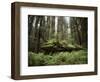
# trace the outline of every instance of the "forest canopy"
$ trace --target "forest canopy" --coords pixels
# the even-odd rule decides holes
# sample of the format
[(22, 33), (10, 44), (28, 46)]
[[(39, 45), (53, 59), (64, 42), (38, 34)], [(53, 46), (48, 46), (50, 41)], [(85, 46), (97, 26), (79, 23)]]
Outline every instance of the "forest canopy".
[[(32, 15), (28, 15), (28, 49), (29, 53), (31, 52), (37, 54), (39, 56), (38, 52), (39, 53), (41, 53), (45, 55), (45, 54), (51, 56), (52, 54), (52, 56), (57, 53), (59, 54), (59, 53), (63, 52), (65, 55), (65, 52), (70, 53), (72, 53), (74, 51), (75, 53), (81, 51), (79, 50), (84, 51), (86, 52), (85, 54), (85, 58), (88, 56), (87, 55), (87, 43), (88, 45), (87, 41), (88, 33), (87, 25), (88, 27), (87, 21), (88, 23), (88, 19), (84, 17), (75, 17), (59, 16), (40, 16)], [(31, 60), (29, 57), (29, 61)], [(86, 59), (85, 60), (85, 64), (86, 63)], [(66, 64), (69, 62), (65, 63)], [(74, 53), (73, 54), (74, 56)], [(30, 66), (30, 63), (29, 64)]]

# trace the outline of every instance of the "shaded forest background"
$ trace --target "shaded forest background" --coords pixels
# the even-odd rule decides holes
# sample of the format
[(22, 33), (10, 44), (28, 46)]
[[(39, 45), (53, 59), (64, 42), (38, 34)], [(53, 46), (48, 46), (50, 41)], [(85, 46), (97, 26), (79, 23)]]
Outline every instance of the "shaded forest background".
[[(28, 40), (29, 62), (29, 66), (40, 65), (49, 65), (44, 63), (40, 64), (35, 64), (36, 61), (41, 62), (46, 61), (46, 62), (50, 60), (50, 61), (54, 58), (55, 54), (59, 54), (60, 52), (60, 56), (65, 56), (64, 53), (67, 56), (65, 60), (57, 64), (71, 64), (75, 63), (75, 61), (71, 62), (73, 63), (63, 62), (68, 60), (69, 57), (70, 61), (74, 60), (75, 59), (70, 59), (68, 54), (72, 54), (72, 56), (75, 56), (75, 54), (76, 53), (78, 52), (79, 53), (77, 56), (80, 57), (81, 57), (81, 55), (80, 55), (81, 53), (83, 58), (83, 56), (86, 57), (82, 59), (84, 59), (84, 61), (83, 63), (87, 63), (87, 45), (88, 43), (87, 38), (88, 34), (87, 23), (88, 22), (87, 18), (77, 17), (73, 17), (57, 16), (42, 16), (28, 15)], [(47, 60), (45, 60), (43, 59), (44, 55), (46, 56), (48, 55), (52, 57), (46, 57)], [(76, 64), (81, 63), (83, 62), (78, 61)], [(84, 56), (82, 53), (86, 53), (85, 54)], [(35, 56), (39, 56), (39, 57), (35, 57)], [(72, 58), (76, 58), (76, 59), (78, 58), (74, 57)], [(49, 64), (51, 65), (54, 63)], [(40, 55), (41, 53), (42, 55), (42, 56)], [(53, 64), (56, 65), (56, 63)], [(72, 52), (76, 52), (74, 53)], [(81, 60), (80, 58), (79, 60)], [(62, 55), (61, 54), (62, 52)], [(40, 61), (39, 59), (40, 58)], [(39, 60), (36, 60), (37, 59)]]

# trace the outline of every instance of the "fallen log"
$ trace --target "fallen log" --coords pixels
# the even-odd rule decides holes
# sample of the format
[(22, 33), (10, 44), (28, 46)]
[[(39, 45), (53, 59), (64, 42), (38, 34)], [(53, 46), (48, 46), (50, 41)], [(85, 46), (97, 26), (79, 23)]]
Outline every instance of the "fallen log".
[(76, 47), (77, 48), (71, 47), (59, 47), (55, 46), (53, 47), (41, 47), (41, 50), (45, 52), (55, 52), (68, 51), (68, 52), (81, 50), (84, 48), (80, 48)]

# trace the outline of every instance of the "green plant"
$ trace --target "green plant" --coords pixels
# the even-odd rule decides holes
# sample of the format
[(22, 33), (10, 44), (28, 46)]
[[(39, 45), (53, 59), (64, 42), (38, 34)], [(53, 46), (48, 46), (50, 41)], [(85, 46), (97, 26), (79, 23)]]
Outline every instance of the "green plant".
[(29, 58), (28, 56), (29, 64), (30, 66), (35, 65), (35, 66), (44, 65), (44, 57), (43, 53), (37, 53), (39, 54), (35, 53), (29, 52)]
[(50, 53), (46, 54), (42, 52), (41, 53), (37, 53), (29, 52), (28, 56), (29, 56), (28, 58), (29, 62), (28, 60), (29, 66), (38, 66), (53, 65), (61, 65), (76, 64), (86, 64), (87, 62), (87, 51), (85, 50), (79, 50), (79, 51), (65, 52), (60, 52)]

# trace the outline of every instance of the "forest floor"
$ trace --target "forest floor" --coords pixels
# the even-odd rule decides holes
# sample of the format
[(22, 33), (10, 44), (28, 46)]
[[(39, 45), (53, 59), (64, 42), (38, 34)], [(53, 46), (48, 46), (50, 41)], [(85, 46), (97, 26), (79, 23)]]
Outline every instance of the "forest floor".
[(55, 65), (65, 65), (80, 64), (87, 64), (88, 63), (87, 60), (88, 62), (87, 58), (88, 60), (87, 55), (88, 57), (87, 52), (86, 50), (77, 50), (79, 51), (75, 51), (67, 52), (69, 51), (61, 52), (56, 52), (52, 53), (52, 52), (47, 53), (41, 52), (37, 53), (31, 52), (28, 53), (29, 58), (28, 56), (28, 65), (31, 66), (40, 66)]

